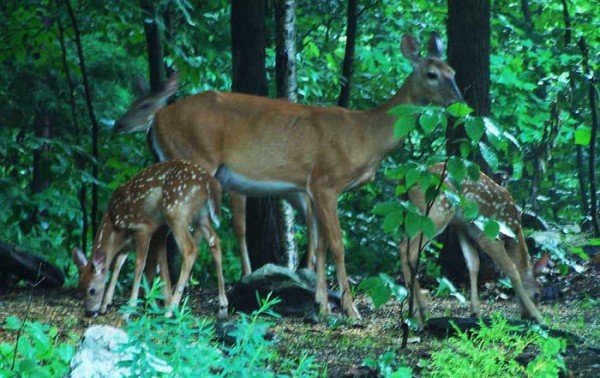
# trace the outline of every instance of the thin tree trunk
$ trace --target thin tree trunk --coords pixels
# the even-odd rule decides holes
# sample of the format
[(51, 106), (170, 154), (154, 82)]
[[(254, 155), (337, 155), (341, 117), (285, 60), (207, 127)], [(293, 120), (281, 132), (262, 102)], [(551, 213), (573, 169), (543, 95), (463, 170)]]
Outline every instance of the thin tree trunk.
[[(596, 169), (595, 164), (596, 154), (595, 149), (598, 130), (598, 119), (596, 99), (595, 78), (593, 75), (589, 75), (589, 89), (588, 96), (591, 115), (592, 119), (591, 130), (591, 137), (589, 147), (589, 165), (588, 169), (590, 185), (590, 210), (594, 235), (596, 237), (600, 236), (600, 226), (598, 218), (597, 193), (596, 177), (595, 172)], [(589, 60), (589, 51), (585, 40), (582, 36), (579, 40), (579, 45), (583, 58), (584, 71), (586, 74), (590, 73)]]
[(521, 11), (522, 11), (525, 24), (526, 27), (529, 32), (533, 31), (533, 24), (531, 16), (531, 11), (529, 5), (529, 1), (527, 0), (521, 0)]
[[(580, 190), (580, 198), (582, 209), (582, 214), (584, 218), (589, 214), (589, 210), (587, 196), (587, 187), (583, 148), (581, 145), (576, 145), (576, 151), (577, 171)], [(565, 0), (561, 0), (565, 27), (564, 34), (564, 45), (566, 49), (571, 45), (572, 39), (572, 29), (570, 16), (567, 1)], [(575, 76), (573, 69), (569, 69), (569, 81), (570, 101), (569, 112), (571, 117), (575, 119), (580, 119), (579, 114), (576, 110), (575, 97), (576, 88), (575, 81)]]
[(94, 180), (92, 184), (92, 201), (91, 214), (92, 232), (95, 236), (98, 221), (97, 217), (98, 211), (98, 163), (99, 159), (98, 146), (98, 138), (99, 126), (95, 114), (92, 102), (91, 94), (91, 90), (86, 69), (85, 62), (81, 40), (81, 35), (75, 15), (70, 0), (64, 0), (68, 11), (75, 37), (75, 41), (77, 49), (79, 65), (84, 86), (84, 95), (88, 113), (92, 126), (92, 156), (95, 160), (92, 164), (92, 176)]
[[(60, 0), (56, 1), (57, 16), (56, 16), (59, 34), (59, 41), (61, 49), (61, 60), (65, 76), (66, 77), (69, 90), (69, 103), (75, 138), (76, 145), (81, 145), (81, 136), (77, 113), (77, 109), (75, 97), (75, 87), (67, 59), (68, 54), (65, 41), (64, 28), (60, 16)], [(78, 198), (81, 210), (82, 224), (80, 247), (83, 253), (87, 255), (87, 242), (88, 222), (86, 186), (83, 180), (81, 180), (78, 194)], [(75, 152), (75, 164), (80, 171), (85, 171), (85, 156)]]
[[(49, 187), (51, 181), (50, 170), (50, 163), (48, 155), (49, 151), (49, 147), (47, 143), (41, 143), (40, 147), (33, 150), (33, 160), (31, 188), (32, 194), (40, 193)], [(34, 134), (36, 138), (51, 139), (51, 122), (47, 109), (38, 109), (34, 119)]]
[[(297, 102), (296, 61), (296, 44), (295, 11), (296, 7), (295, 0), (274, 0), (275, 20), (276, 49), (275, 70), (277, 97), (285, 98), (293, 102)], [(283, 215), (282, 219), (283, 223), (279, 228), (283, 230), (283, 247), (286, 252), (287, 256), (285, 265), (291, 269), (297, 268), (298, 260), (298, 249), (295, 241), (293, 229), (294, 219), (294, 210), (288, 202), (279, 200), (280, 211)]]
[(351, 86), (351, 80), (353, 72), (353, 66), (355, 51), (355, 47), (357, 27), (357, 0), (348, 0), (347, 24), (346, 33), (346, 40), (345, 53), (342, 68), (340, 93), (338, 99), (338, 105), (347, 109), (349, 105)]
[(162, 88), (164, 75), (163, 56), (163, 49), (161, 33), (155, 19), (157, 16), (155, 2), (150, 0), (140, 0), (141, 5), (144, 30), (146, 42), (149, 66), (149, 79), (151, 91), (157, 91)]
[[(265, 0), (232, 0), (231, 9), (232, 65), (232, 91), (264, 96), (268, 94), (267, 89), (265, 63), (265, 54), (266, 36), (264, 20), (265, 16)], [(269, 262), (278, 263), (286, 259), (286, 255), (281, 238), (283, 230), (277, 229), (283, 224), (278, 199), (273, 197), (263, 197), (259, 198), (248, 198), (246, 208), (246, 235), (249, 254), (253, 270)]]

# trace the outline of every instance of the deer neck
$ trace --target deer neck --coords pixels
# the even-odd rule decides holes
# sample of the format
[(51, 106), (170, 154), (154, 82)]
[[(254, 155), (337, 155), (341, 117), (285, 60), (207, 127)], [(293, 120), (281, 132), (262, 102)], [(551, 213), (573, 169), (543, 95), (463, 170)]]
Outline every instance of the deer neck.
[(387, 113), (396, 106), (403, 104), (417, 104), (419, 101), (414, 94), (413, 85), (413, 75), (411, 74), (395, 95), (378, 107), (366, 112), (366, 115), (369, 119), (369, 127), (372, 128), (371, 135), (378, 137), (377, 145), (381, 147), (383, 154), (386, 154), (399, 145), (402, 139), (394, 136), (394, 124), (397, 118)]

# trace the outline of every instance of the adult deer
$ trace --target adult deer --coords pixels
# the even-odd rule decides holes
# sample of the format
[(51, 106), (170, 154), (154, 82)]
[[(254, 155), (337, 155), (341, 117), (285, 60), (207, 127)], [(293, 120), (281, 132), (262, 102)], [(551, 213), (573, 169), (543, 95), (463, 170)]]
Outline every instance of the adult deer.
[[(437, 197), (430, 209), (428, 216), (435, 223), (437, 237), (449, 225), (454, 225), (469, 272), (470, 284), (470, 309), (473, 316), (478, 316), (480, 312), (477, 287), (477, 276), (479, 268), (479, 258), (475, 246), (479, 246), (508, 276), (512, 283), (523, 317), (533, 318), (542, 325), (543, 320), (532, 300), (539, 292), (539, 285), (534, 276), (531, 260), (523, 235), (520, 220), (520, 214), (510, 193), (482, 172), (476, 182), (465, 178), (460, 186), (460, 192), (463, 197), (477, 204), (481, 215), (501, 222), (501, 231), (497, 239), (490, 239), (471, 221), (464, 218), (459, 209), (453, 207), (446, 196), (441, 194)], [(414, 276), (415, 304), (418, 310), (417, 320), (421, 326), (425, 312), (425, 308), (417, 276), (415, 272), (419, 250), (430, 241), (425, 235), (419, 233), (410, 240), (405, 240), (400, 244), (399, 249), (405, 281), (409, 286)], [(427, 205), (423, 191), (416, 185), (409, 192), (410, 201), (425, 212)], [(447, 178), (444, 163), (440, 163), (430, 168), (431, 172), (444, 176), (444, 184), (451, 189), (456, 190)]]
[[(114, 290), (120, 269), (126, 257), (121, 251), (134, 240), (136, 249), (135, 272), (130, 301), (130, 306), (136, 304), (141, 281), (141, 276), (145, 266), (151, 237), (158, 231), (161, 239), (167, 238), (164, 225), (169, 227), (183, 255), (183, 261), (180, 274), (173, 293), (170, 292), (170, 283), (164, 248), (159, 257), (160, 271), (167, 288), (167, 307), (169, 311), (177, 307), (197, 255), (197, 242), (201, 233), (206, 238), (210, 245), (217, 273), (219, 296), (219, 317), (226, 316), (228, 303), (224, 286), (219, 239), (210, 224), (209, 217), (218, 224), (216, 215), (220, 201), (220, 186), (207, 171), (191, 163), (179, 161), (173, 161), (152, 165), (115, 190), (94, 241), (92, 256), (88, 261), (81, 251), (74, 251), (73, 258), (79, 269), (79, 288), (84, 295), (85, 315), (95, 315), (99, 312), (104, 313), (114, 294)], [(109, 287), (105, 294), (107, 272), (116, 257), (115, 266)], [(189, 229), (190, 224), (196, 227), (193, 237)]]
[(284, 101), (233, 93), (205, 92), (191, 96), (156, 111), (150, 110), (143, 112), (143, 107), (150, 109), (143, 98), (128, 113), (135, 112), (137, 117), (118, 120), (115, 127), (118, 132), (129, 132), (149, 128), (152, 147), (163, 160), (180, 159), (192, 161), (207, 167), (225, 189), (252, 196), (304, 192), (310, 197), (313, 218), (318, 224), (316, 301), (320, 304), (321, 313), (329, 313), (325, 272), (326, 247), (332, 252), (344, 311), (350, 318), (358, 318), (359, 314), (352, 301), (344, 261), (344, 251), (337, 211), (337, 199), (343, 191), (357, 188), (372, 179), (382, 159), (400, 143), (400, 139), (394, 137), (393, 126), (395, 120), (387, 111), (399, 104), (428, 104), (447, 105), (462, 98), (454, 80), (454, 72), (441, 58), (443, 51), (441, 39), (434, 32), (428, 43), (429, 56), (421, 58), (418, 43), (411, 35), (403, 36), (401, 48), (403, 53), (413, 63), (413, 70), (396, 95), (379, 107), (368, 111), (354, 111), (336, 107), (305, 106)]

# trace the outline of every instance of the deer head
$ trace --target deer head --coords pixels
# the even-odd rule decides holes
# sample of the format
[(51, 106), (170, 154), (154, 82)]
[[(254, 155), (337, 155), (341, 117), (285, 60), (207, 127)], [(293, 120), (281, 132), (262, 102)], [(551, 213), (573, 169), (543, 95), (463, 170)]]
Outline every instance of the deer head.
[(104, 296), (106, 275), (107, 271), (105, 266), (106, 258), (104, 251), (101, 249), (97, 249), (92, 253), (92, 257), (89, 261), (80, 249), (73, 249), (73, 259), (79, 271), (79, 278), (78, 287), (80, 292), (84, 298), (85, 316), (96, 316), (100, 308)]
[(462, 101), (462, 95), (455, 81), (455, 71), (443, 60), (444, 48), (442, 41), (436, 32), (432, 33), (428, 42), (428, 55), (425, 57), (421, 57), (419, 49), (419, 43), (412, 35), (404, 35), (402, 39), (401, 49), (404, 56), (411, 61), (413, 68), (413, 72), (408, 80), (408, 86), (409, 96), (418, 103), (423, 105), (431, 103), (437, 105), (446, 106), (454, 102)]
[(113, 133), (129, 133), (147, 130), (154, 117), (154, 113), (159, 109), (165, 106), (169, 97), (176, 93), (179, 87), (178, 74), (174, 73), (167, 81), (162, 89), (153, 93), (146, 93), (136, 100), (125, 114), (114, 123)]

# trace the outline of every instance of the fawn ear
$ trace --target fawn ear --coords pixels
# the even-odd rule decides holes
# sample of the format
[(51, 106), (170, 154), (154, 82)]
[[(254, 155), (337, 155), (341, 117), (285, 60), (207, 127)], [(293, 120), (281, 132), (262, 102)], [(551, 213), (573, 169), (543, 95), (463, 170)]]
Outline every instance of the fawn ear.
[(95, 273), (99, 273), (103, 270), (106, 259), (106, 255), (103, 249), (99, 248), (94, 251), (92, 257), (92, 266), (93, 268)]
[(87, 259), (84, 254), (80, 248), (73, 248), (72, 253), (72, 257), (74, 262), (78, 269), (82, 268), (83, 266), (87, 265)]
[(535, 262), (533, 269), (534, 274), (539, 274), (543, 272), (546, 268), (550, 260), (549, 254), (548, 253), (544, 253), (537, 262)]

